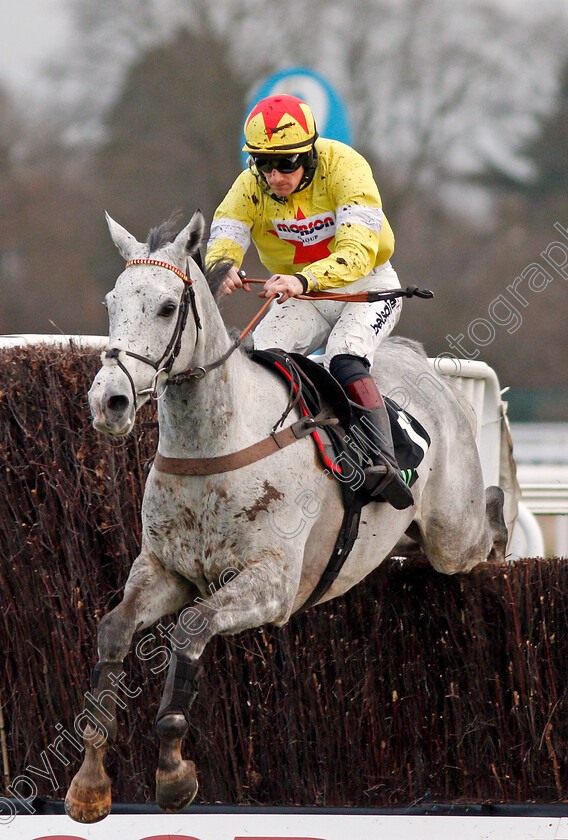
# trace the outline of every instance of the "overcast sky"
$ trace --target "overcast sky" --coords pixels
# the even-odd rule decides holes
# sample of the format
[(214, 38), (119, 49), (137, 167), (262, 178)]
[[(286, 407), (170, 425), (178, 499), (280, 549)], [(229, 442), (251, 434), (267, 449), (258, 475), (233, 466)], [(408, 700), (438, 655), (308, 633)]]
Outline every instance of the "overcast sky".
[[(41, 66), (52, 57), (64, 57), (66, 49), (74, 49), (71, 42), (69, 21), (66, 9), (66, 0), (0, 0), (0, 83), (9, 87), (19, 93), (23, 93), (33, 90), (41, 79)], [(527, 4), (526, 0), (495, 0), (500, 3), (523, 14), (534, 13), (533, 4)], [(548, 0), (547, 4), (563, 9), (568, 17), (568, 0)]]
[(68, 20), (62, 0), (0, 0), (0, 83), (13, 89), (19, 94), (31, 89), (38, 76), (38, 72), (43, 62), (55, 55), (60, 55), (67, 45), (69, 33)]
[[(19, 85), (29, 84), (43, 61), (53, 55), (60, 54), (64, 47), (68, 46), (70, 29), (65, 8), (65, 0), (0, 0), (0, 79)], [(506, 7), (526, 14), (534, 4), (527, 4), (526, 0), (495, 0)], [(548, 0), (548, 4), (564, 9), (568, 16), (568, 0)]]

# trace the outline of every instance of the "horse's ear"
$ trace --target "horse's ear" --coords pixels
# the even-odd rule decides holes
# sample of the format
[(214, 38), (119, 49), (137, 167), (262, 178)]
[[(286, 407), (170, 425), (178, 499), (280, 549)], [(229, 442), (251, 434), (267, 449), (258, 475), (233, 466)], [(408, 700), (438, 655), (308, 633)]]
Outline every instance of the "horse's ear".
[(134, 252), (141, 247), (137, 240), (124, 228), (114, 221), (105, 210), (105, 216), (112, 240), (123, 257), (127, 261), (133, 256)]
[(199, 249), (203, 241), (205, 232), (205, 222), (204, 217), (201, 211), (197, 210), (192, 217), (189, 223), (179, 233), (170, 247), (173, 253), (181, 260), (188, 255), (196, 260), (199, 253)]
[(186, 253), (195, 258), (198, 256), (200, 247), (203, 241), (205, 233), (205, 220), (202, 211), (198, 209), (194, 214), (188, 226), (188, 238), (186, 244)]

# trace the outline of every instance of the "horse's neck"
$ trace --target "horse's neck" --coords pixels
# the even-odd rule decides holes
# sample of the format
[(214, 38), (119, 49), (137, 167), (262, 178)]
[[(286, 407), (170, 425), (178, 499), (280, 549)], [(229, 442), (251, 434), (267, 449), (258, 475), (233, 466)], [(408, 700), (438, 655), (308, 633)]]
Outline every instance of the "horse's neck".
[[(226, 362), (210, 371), (201, 379), (193, 379), (181, 385), (170, 385), (159, 407), (160, 436), (159, 449), (163, 455), (171, 457), (207, 457), (224, 454), (249, 444), (247, 417), (250, 395), (254, 389), (250, 362), (237, 350), (230, 355)], [(202, 325), (199, 331), (192, 367), (206, 366), (220, 359), (231, 346), (231, 341), (217, 307), (212, 298), (206, 296), (205, 300), (199, 302), (199, 313)]]

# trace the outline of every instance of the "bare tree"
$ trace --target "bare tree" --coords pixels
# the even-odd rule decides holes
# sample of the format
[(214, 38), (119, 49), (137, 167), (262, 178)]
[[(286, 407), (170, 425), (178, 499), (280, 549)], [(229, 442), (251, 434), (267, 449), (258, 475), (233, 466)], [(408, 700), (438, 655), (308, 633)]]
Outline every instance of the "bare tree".
[(107, 107), (120, 96), (129, 66), (147, 50), (171, 41), (182, 28), (224, 44), (228, 68), (250, 89), (269, 73), (296, 65), (309, 65), (323, 74), (336, 86), (348, 104), (357, 143), (392, 168), (402, 195), (421, 185), (431, 189), (483, 168), (491, 160), (525, 177), (529, 173), (521, 148), (536, 130), (537, 122), (552, 106), (557, 74), (565, 54), (566, 28), (558, 0), (543, 0), (535, 14), (491, 0), (402, 0), (312, 0), (289, 0), (287, 4), (267, 3), (262, 0), (128, 0), (103, 0), (95, 5), (74, 4), (70, 7), (76, 17), (77, 49), (74, 59), (59, 71), (58, 84), (64, 104), (72, 105), (73, 117), (67, 136), (75, 140), (101, 140)]

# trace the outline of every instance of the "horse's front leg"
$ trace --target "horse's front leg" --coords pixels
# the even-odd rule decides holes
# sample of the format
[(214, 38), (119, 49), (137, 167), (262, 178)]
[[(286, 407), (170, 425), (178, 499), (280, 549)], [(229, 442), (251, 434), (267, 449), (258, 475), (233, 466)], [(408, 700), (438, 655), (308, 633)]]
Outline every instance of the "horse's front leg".
[(165, 614), (179, 610), (196, 593), (178, 577), (170, 576), (144, 555), (140, 555), (132, 566), (122, 602), (100, 621), (98, 632), (98, 662), (93, 671), (90, 691), (86, 693), (84, 708), (75, 721), (81, 721), (84, 750), (84, 759), (68, 790), (65, 801), (66, 812), (74, 820), (84, 823), (96, 822), (107, 816), (111, 809), (111, 783), (104, 766), (104, 759), (108, 746), (115, 741), (117, 732), (117, 708), (126, 708), (128, 698), (133, 696), (132, 690), (124, 685), (123, 661), (129, 650), (134, 632), (153, 623)]
[(182, 612), (172, 635), (172, 655), (165, 688), (157, 719), (156, 727), (160, 743), (158, 767), (156, 774), (156, 799), (161, 809), (170, 812), (177, 812), (190, 803), (198, 790), (194, 762), (183, 760), (180, 747), (188, 729), (190, 707), (197, 693), (198, 661), (208, 641), (217, 634), (233, 634), (267, 623), (282, 624), (289, 618), (299, 583), (301, 559), (296, 564), (273, 549), (258, 551), (259, 560), (249, 561), (241, 571), (232, 568), (220, 578), (234, 576), (208, 598), (199, 600)]

